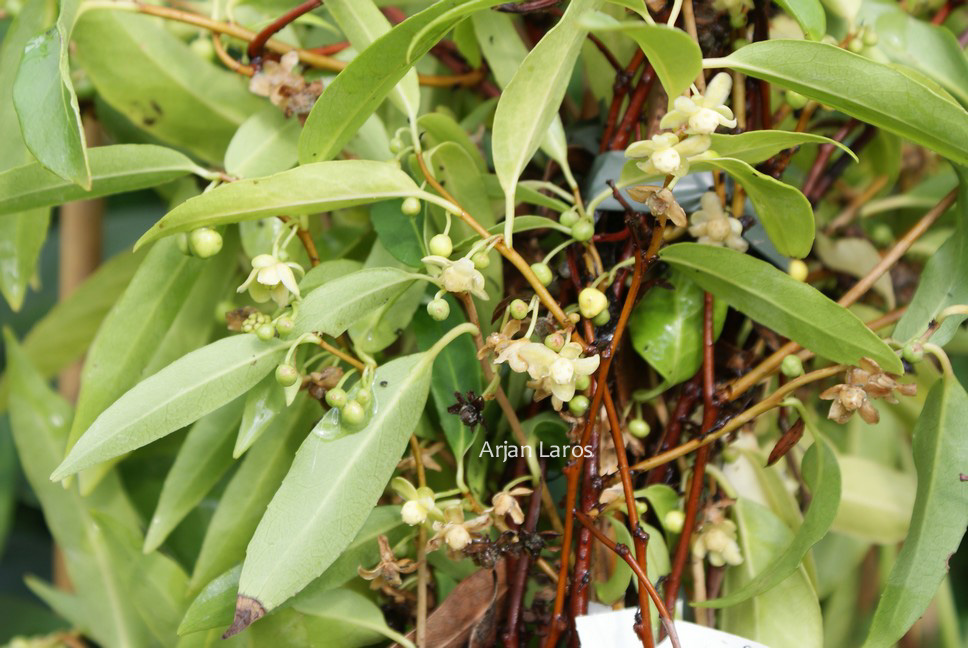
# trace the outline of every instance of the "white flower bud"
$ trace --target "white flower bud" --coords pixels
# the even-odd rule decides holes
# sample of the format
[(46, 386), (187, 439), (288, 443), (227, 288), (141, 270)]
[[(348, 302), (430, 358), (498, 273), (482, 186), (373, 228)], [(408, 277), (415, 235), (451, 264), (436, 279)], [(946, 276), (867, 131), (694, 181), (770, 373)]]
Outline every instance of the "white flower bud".
[(403, 506), (401, 512), (402, 519), (407, 525), (414, 526), (423, 523), (427, 518), (428, 511), (421, 503), (415, 500), (409, 500)]

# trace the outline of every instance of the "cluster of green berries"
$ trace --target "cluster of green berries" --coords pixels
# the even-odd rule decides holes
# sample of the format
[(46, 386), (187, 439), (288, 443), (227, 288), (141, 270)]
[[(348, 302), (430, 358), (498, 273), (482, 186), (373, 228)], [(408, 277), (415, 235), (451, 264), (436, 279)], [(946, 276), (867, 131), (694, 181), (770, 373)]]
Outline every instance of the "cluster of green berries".
[[(256, 333), (261, 327), (268, 326), (272, 327), (271, 318), (268, 314), (260, 312), (255, 312), (248, 316), (243, 322), (241, 326), (242, 333)], [(274, 333), (274, 326), (273, 328), (273, 335)]]
[(571, 228), (571, 234), (574, 239), (580, 242), (586, 242), (592, 239), (595, 230), (593, 220), (589, 217), (581, 217), (576, 210), (572, 209), (562, 214), (559, 219), (560, 223)]
[(354, 427), (362, 425), (366, 421), (367, 409), (372, 401), (372, 391), (366, 387), (360, 387), (351, 399), (346, 391), (338, 386), (326, 391), (325, 400), (328, 406), (340, 411), (342, 421), (349, 425)]
[(221, 251), (223, 244), (222, 236), (214, 229), (209, 227), (202, 227), (194, 230), (188, 234), (181, 234), (178, 238), (178, 245), (182, 252), (186, 254), (191, 254), (197, 257), (205, 259), (216, 255)]
[(849, 42), (847, 47), (852, 52), (859, 54), (863, 53), (867, 49), (876, 46), (879, 40), (878, 35), (871, 26), (860, 26)]

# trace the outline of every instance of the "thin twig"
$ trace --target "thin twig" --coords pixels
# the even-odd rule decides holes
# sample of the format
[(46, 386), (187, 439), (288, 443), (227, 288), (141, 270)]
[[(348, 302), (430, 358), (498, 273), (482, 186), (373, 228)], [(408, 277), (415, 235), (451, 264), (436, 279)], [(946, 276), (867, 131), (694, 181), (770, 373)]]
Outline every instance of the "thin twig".
[[(429, 572), (426, 559), (426, 528), (422, 524), (419, 529), (416, 557), (418, 566), (417, 607), (415, 638), (417, 648), (426, 648), (426, 630), (428, 607), (428, 599), (427, 594), (429, 579)], [(422, 459), (422, 450), (416, 435), (412, 435), (409, 440), (418, 478), (418, 484), (421, 488), (426, 486), (426, 477)]]
[(305, 0), (304, 2), (290, 10), (258, 32), (254, 38), (249, 42), (247, 49), (247, 54), (250, 61), (256, 61), (262, 57), (267, 41), (274, 35), (303, 15), (322, 5), (322, 0)]

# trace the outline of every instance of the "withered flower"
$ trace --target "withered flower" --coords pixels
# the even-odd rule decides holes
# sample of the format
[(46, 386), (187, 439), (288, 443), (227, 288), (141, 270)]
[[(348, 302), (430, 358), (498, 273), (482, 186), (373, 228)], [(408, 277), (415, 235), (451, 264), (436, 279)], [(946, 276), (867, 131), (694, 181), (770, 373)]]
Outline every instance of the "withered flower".
[(635, 200), (646, 204), (654, 216), (659, 217), (664, 216), (678, 227), (685, 227), (688, 221), (683, 208), (677, 203), (671, 190), (659, 186), (642, 185), (628, 188), (629, 195)]
[(874, 360), (867, 358), (861, 358), (860, 367), (853, 367), (847, 370), (844, 383), (833, 386), (820, 394), (821, 399), (833, 401), (828, 414), (828, 418), (842, 424), (847, 422), (855, 411), (859, 412), (863, 420), (870, 424), (876, 424), (879, 420), (879, 414), (869, 400), (874, 399), (883, 399), (890, 403), (898, 403), (895, 391), (907, 396), (916, 395), (916, 383), (897, 383), (896, 376), (884, 372)]
[(379, 590), (396, 600), (403, 599), (398, 589), (402, 584), (401, 574), (410, 574), (417, 570), (418, 564), (407, 558), (397, 559), (394, 554), (385, 535), (379, 535), (378, 539), (380, 559), (376, 566), (372, 569), (364, 569), (362, 566), (358, 567), (358, 575), (364, 579), (371, 581), (371, 589)]

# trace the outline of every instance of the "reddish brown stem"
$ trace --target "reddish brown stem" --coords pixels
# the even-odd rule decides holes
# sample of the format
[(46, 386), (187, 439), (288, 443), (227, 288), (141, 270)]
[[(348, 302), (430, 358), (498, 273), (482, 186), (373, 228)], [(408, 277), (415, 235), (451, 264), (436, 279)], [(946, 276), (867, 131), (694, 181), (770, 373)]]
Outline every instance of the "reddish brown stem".
[[(665, 597), (667, 607), (674, 609), (683, 572), (689, 557), (691, 537), (696, 525), (696, 520), (710, 445), (704, 445), (697, 451), (688, 493), (684, 524), (678, 542), (669, 577), (666, 582)], [(704, 415), (702, 424), (701, 435), (705, 436), (710, 430), (715, 422), (718, 409), (714, 400), (714, 370), (713, 296), (707, 292), (704, 297), (703, 356), (703, 387)]]
[[(678, 445), (680, 441), (683, 424), (689, 416), (699, 396), (699, 386), (702, 380), (702, 373), (698, 372), (694, 378), (683, 385), (677, 404), (667, 424), (664, 436), (656, 451), (657, 455)], [(667, 478), (669, 467), (667, 463), (650, 472), (647, 480), (648, 484), (664, 483)]]
[[(572, 620), (587, 613), (591, 581), (592, 538), (589, 529), (579, 529), (578, 540), (575, 556), (575, 563), (572, 575), (570, 607), (570, 616)], [(599, 427), (594, 424), (587, 446), (590, 450), (583, 464), (580, 504), (581, 513), (587, 514), (594, 510), (598, 502), (599, 492), (597, 485), (599, 481), (598, 469), (600, 441)], [(579, 644), (577, 634), (572, 632), (569, 643), (576, 648)], [(589, 419), (598, 417), (589, 413)]]
[[(531, 564), (531, 555), (526, 551), (522, 551), (518, 558), (509, 591), (506, 631), (503, 636), (504, 645), (509, 648), (517, 648), (519, 644), (518, 625), (521, 614), (524, 594), (526, 588), (528, 572)], [(544, 487), (543, 475), (540, 485), (532, 492), (526, 517), (523, 527), (524, 532), (531, 534), (535, 532), (540, 513), (541, 503), (541, 492)]]
[(633, 131), (633, 127), (638, 121), (655, 79), (654, 70), (650, 64), (645, 69), (634, 90), (623, 118), (609, 146), (610, 150), (620, 150), (626, 147)]
[(254, 61), (262, 56), (266, 43), (272, 36), (303, 15), (322, 5), (322, 0), (305, 0), (304, 2), (289, 11), (268, 25), (255, 36), (250, 42), (247, 49), (247, 54), (251, 62)]
[(600, 145), (600, 152), (607, 151), (616, 127), (623, 102), (628, 93), (630, 83), (638, 69), (645, 60), (644, 54), (641, 49), (637, 49), (628, 65), (621, 74), (617, 76), (613, 88), (613, 96)]
[[(803, 195), (810, 195), (821, 176), (834, 151), (835, 147), (833, 144), (822, 144), (819, 148), (817, 155), (804, 183), (802, 189)], [(842, 142), (850, 133), (858, 123), (856, 119), (849, 119), (835, 134), (832, 139), (838, 142)]]

